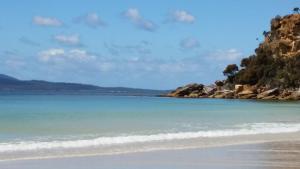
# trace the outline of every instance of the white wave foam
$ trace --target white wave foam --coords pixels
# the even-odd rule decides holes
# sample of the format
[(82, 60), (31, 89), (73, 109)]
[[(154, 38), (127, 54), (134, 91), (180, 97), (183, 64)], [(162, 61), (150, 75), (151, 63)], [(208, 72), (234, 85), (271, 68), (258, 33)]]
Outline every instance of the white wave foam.
[(131, 135), (127, 136), (105, 137), (101, 137), (93, 139), (85, 140), (56, 141), (46, 142), (31, 141), (27, 141), (15, 143), (0, 143), (0, 153), (8, 152), (21, 151), (47, 150), (65, 148), (65, 149), (80, 148), (90, 147), (97, 146), (107, 146), (127, 144), (134, 143), (142, 143), (160, 141), (180, 140), (184, 139), (205, 138), (221, 137), (238, 136), (248, 135), (267, 134), (285, 133), (298, 132), (300, 131), (300, 124), (269, 123), (256, 123), (252, 124), (244, 124), (237, 127), (243, 127), (238, 129), (216, 130), (207, 131), (189, 132), (167, 133), (148, 135)]

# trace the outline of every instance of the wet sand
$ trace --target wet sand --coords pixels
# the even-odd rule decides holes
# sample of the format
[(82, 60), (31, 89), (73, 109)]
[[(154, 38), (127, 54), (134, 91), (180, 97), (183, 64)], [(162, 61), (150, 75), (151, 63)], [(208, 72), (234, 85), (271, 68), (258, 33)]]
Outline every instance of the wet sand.
[(48, 159), (23, 160), (9, 161), (4, 161), (0, 162), (0, 168), (3, 169), (103, 169), (182, 169), (263, 169), (300, 169), (300, 140), (296, 141), (287, 141), (251, 144), (237, 145), (209, 148), (188, 149), (176, 150), (168, 150), (147, 152), (112, 155), (105, 155), (81, 157), (58, 158)]

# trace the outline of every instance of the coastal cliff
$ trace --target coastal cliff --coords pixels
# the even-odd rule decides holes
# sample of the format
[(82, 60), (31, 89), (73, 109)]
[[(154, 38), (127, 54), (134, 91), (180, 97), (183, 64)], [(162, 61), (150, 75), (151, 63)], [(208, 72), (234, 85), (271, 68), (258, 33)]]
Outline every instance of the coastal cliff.
[(249, 99), (296, 100), (300, 100), (300, 92), (299, 88), (300, 84), (300, 13), (295, 13), (284, 17), (278, 16), (271, 20), (271, 26), (270, 31), (263, 31), (264, 40), (255, 50), (255, 54), (241, 60), (240, 66), (233, 64), (228, 65), (223, 72), (223, 73), (228, 79), (220, 81), (216, 81), (214, 85), (205, 86), (201, 84), (189, 84), (170, 92), (165, 96), (172, 97), (203, 98), (230, 98)]

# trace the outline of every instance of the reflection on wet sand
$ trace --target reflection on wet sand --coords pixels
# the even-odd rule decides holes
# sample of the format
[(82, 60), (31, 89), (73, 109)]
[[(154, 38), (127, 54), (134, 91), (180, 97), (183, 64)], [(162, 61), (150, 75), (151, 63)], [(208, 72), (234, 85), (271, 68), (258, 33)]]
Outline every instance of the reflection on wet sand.
[(255, 144), (229, 146), (209, 148), (174, 150), (158, 151), (138, 153), (134, 153), (115, 155), (105, 155), (101, 156), (79, 157), (61, 158), (47, 159), (23, 160), (0, 162), (0, 168), (11, 169), (39, 169), (41, 165), (45, 169), (51, 169), (55, 168), (70, 169), (100, 169), (98, 168), (113, 169), (119, 168), (126, 169), (196, 169), (194, 168), (201, 169), (300, 169), (300, 141), (286, 141), (284, 142), (279, 142)]

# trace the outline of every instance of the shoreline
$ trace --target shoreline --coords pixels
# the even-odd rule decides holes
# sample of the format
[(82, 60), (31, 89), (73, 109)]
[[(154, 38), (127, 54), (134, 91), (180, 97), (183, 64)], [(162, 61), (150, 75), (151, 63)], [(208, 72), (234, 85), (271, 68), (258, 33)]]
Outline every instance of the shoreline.
[[(135, 152), (123, 154), (101, 155), (86, 156), (66, 157), (39, 159), (16, 160), (6, 161), (0, 161), (0, 168), (13, 169), (21, 168), (24, 169), (36, 169), (40, 166), (49, 166), (49, 168), (60, 168), (71, 169), (75, 168), (82, 169), (88, 166), (91, 168), (97, 168), (105, 166), (104, 168), (117, 168), (126, 164), (124, 167), (128, 166), (128, 168), (150, 167), (153, 166), (160, 168), (164, 168), (166, 164), (171, 167), (182, 166), (189, 168), (198, 167), (209, 168), (213, 166), (217, 166), (221, 168), (225, 166), (234, 167), (240, 167), (245, 165), (251, 168), (258, 168), (262, 167), (273, 166), (277, 169), (282, 167), (289, 168), (300, 167), (300, 163), (296, 161), (300, 158), (300, 147), (299, 140), (293, 140), (289, 141), (276, 141), (251, 143), (219, 146), (215, 147), (179, 149), (167, 150), (161, 150), (142, 152)], [(278, 159), (282, 157), (282, 161)]]
[[(63, 155), (52, 155), (44, 156), (20, 157), (3, 159), (0, 158), (0, 164), (6, 162), (21, 161), (42, 160), (78, 158), (99, 157), (111, 156), (126, 155), (134, 154), (139, 153), (145, 153), (165, 151), (176, 151), (198, 149), (206, 149), (227, 147), (234, 146), (244, 145), (265, 144), (275, 142), (286, 142), (290, 141), (295, 142), (300, 142), (300, 132), (294, 132), (290, 133), (263, 134), (252, 135), (240, 136), (231, 136), (211, 138), (199, 138), (191, 139), (175, 140), (163, 142), (152, 143), (153, 148), (143, 149), (148, 147), (147, 143), (139, 144), (125, 144), (121, 146), (113, 148), (110, 152), (110, 147), (105, 147), (104, 152), (94, 151), (93, 149), (98, 147), (89, 147), (85, 149), (80, 153), (81, 150), (79, 149), (73, 152), (79, 151), (75, 154), (72, 154), (72, 151), (66, 149), (67, 154)], [(140, 145), (140, 149), (133, 150), (127, 147), (139, 147)], [(5, 154), (0, 154), (0, 157), (4, 157), (7, 155)], [(112, 151), (116, 149), (120, 151)], [(30, 154), (32, 152), (26, 152)]]
[[(265, 87), (261, 87), (254, 85), (244, 85), (236, 84), (232, 87), (224, 86), (226, 82), (217, 81), (215, 85), (208, 85), (208, 86), (201, 84), (194, 83), (183, 86), (176, 89), (172, 91), (167, 94), (160, 96), (163, 97), (186, 98), (206, 98), (229, 99), (234, 99), (255, 100), (263, 100), (286, 101), (300, 101), (300, 89), (285, 89)], [(220, 87), (217, 82), (222, 83)]]

